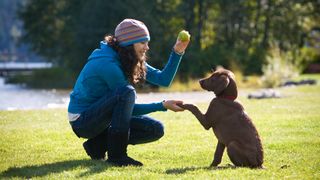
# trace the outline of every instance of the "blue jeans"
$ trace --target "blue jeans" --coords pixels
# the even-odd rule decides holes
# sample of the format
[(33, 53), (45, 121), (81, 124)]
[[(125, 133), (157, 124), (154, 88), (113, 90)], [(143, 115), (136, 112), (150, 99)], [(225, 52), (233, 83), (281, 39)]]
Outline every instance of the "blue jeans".
[(133, 106), (134, 108), (136, 94), (135, 89), (130, 85), (126, 85), (128, 86), (121, 87), (111, 92), (109, 92), (99, 100), (88, 108), (86, 111), (82, 112), (80, 116), (76, 121), (70, 122), (73, 130), (78, 137), (88, 138), (92, 138), (98, 135), (111, 126), (114, 129), (116, 129), (121, 132), (130, 132), (129, 139), (129, 144), (138, 144), (150, 142), (160, 139), (164, 134), (164, 128), (162, 123), (150, 117), (146, 116), (132, 116)]

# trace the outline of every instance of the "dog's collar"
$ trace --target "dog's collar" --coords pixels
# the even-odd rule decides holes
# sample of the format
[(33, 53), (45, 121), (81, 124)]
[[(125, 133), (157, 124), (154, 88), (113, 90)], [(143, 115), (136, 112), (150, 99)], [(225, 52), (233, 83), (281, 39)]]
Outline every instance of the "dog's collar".
[(220, 95), (219, 97), (218, 95), (218, 98), (222, 98), (234, 101), (237, 97), (235, 96), (224, 95)]

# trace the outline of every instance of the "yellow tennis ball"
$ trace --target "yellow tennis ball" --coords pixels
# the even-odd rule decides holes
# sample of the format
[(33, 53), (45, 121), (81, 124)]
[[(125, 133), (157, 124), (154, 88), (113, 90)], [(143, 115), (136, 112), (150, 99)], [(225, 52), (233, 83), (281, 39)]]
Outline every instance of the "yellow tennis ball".
[(183, 30), (179, 32), (178, 36), (178, 40), (185, 41), (189, 41), (191, 36), (190, 35), (188, 31), (184, 30)]

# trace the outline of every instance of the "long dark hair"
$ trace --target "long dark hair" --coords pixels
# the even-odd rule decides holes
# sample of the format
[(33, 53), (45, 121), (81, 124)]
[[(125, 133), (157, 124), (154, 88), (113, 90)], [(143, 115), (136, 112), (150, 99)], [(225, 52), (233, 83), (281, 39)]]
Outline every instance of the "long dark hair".
[(131, 45), (124, 47), (119, 46), (118, 42), (117, 42), (115, 37), (111, 35), (107, 35), (106, 37), (105, 35), (105, 40), (111, 48), (112, 48), (119, 54), (120, 60), (121, 65), (124, 72), (128, 79), (131, 84), (139, 84), (144, 82), (146, 77), (146, 69), (145, 64), (146, 58), (144, 58), (138, 57), (134, 49), (133, 45)]

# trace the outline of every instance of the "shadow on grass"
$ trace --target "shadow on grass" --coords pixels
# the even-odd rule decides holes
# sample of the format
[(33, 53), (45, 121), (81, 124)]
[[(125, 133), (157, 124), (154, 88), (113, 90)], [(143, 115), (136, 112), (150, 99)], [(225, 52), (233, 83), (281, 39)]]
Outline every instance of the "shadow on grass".
[(78, 177), (84, 177), (93, 174), (101, 172), (105, 170), (109, 167), (112, 167), (106, 163), (102, 161), (97, 161), (87, 160), (83, 159), (85, 160), (74, 160), (57, 162), (48, 164), (17, 167), (11, 167), (4, 171), (0, 174), (0, 177), (15, 178), (13, 177), (24, 178), (28, 178), (41, 177), (55, 173), (60, 173), (64, 171), (68, 171), (79, 168), (85, 168), (89, 169), (85, 172), (81, 173)]
[(232, 169), (236, 168), (235, 166), (231, 165), (226, 165), (226, 166), (210, 167), (206, 166), (208, 167), (190, 167), (178, 168), (170, 169), (166, 170), (166, 174), (182, 174), (187, 172), (188, 171), (205, 170), (219, 170), (228, 169)]

